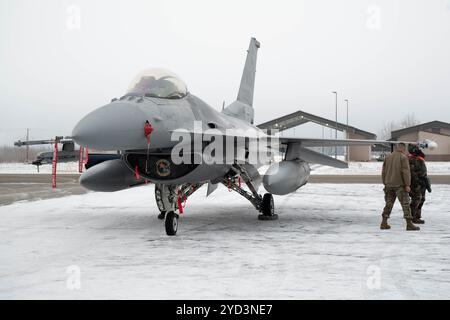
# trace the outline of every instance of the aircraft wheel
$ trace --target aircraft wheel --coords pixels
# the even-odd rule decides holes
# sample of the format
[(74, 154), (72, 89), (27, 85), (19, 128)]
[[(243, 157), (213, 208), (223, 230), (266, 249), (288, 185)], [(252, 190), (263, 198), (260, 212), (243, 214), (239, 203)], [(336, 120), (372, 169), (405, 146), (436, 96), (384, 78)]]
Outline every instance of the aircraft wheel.
[(278, 215), (274, 213), (274, 200), (272, 194), (268, 193), (264, 194), (261, 206), (261, 212), (262, 214), (258, 216), (259, 221), (260, 220), (274, 220), (278, 219)]
[(166, 234), (170, 236), (172, 236), (176, 235), (178, 227), (178, 225), (179, 215), (172, 211), (170, 211), (166, 213), (165, 224)]
[(165, 211), (161, 211), (159, 215), (158, 213), (158, 219), (163, 220), (165, 219), (166, 212)]

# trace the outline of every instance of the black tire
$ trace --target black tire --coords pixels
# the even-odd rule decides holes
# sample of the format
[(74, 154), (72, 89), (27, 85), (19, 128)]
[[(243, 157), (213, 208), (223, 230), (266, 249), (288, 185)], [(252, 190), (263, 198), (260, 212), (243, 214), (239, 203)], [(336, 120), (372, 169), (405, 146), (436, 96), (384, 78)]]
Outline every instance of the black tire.
[(267, 221), (268, 220), (277, 220), (279, 215), (275, 214), (274, 202), (272, 194), (268, 193), (267, 193), (263, 195), (263, 199), (261, 205), (261, 213), (258, 217), (259, 220)]
[(274, 214), (274, 202), (272, 194), (268, 193), (264, 194), (261, 207), (261, 213), (265, 216), (273, 216)]
[(168, 236), (172, 236), (176, 235), (178, 227), (178, 223), (179, 215), (172, 211), (170, 211), (166, 213), (165, 224), (166, 233)]

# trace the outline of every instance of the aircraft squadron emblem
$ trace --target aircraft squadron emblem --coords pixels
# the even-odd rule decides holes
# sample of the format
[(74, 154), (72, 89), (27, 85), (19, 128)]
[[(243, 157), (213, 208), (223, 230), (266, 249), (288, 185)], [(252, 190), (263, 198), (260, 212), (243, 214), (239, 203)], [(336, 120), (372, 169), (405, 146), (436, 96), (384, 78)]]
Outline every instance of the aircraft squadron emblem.
[(171, 172), (170, 167), (170, 163), (168, 160), (164, 159), (161, 159), (156, 162), (156, 171), (158, 175), (162, 177), (166, 177), (170, 175)]

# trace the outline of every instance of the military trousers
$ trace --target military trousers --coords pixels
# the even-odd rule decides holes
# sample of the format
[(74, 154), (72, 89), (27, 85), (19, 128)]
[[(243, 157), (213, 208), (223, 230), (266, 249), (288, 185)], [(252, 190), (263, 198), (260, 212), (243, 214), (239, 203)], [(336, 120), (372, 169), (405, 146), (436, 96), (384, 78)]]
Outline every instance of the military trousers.
[(382, 216), (385, 218), (389, 218), (396, 200), (398, 199), (402, 207), (405, 220), (406, 219), (412, 219), (411, 211), (410, 206), (410, 198), (404, 187), (387, 187), (387, 185), (384, 189), (385, 197), (385, 202), (386, 204), (384, 208)]
[(422, 215), (422, 208), (424, 203), (426, 199), (426, 188), (423, 187), (419, 185), (417, 186), (413, 186), (411, 189), (410, 198), (411, 196), (411, 202), (410, 206), (411, 210), (411, 215), (416, 219), (420, 219)]

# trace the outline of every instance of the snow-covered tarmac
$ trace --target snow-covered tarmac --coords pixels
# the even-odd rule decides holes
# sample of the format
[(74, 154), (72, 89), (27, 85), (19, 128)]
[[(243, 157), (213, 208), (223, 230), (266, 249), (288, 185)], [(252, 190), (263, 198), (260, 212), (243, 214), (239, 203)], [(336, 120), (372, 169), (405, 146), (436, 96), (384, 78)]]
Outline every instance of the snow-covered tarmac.
[[(349, 169), (340, 169), (326, 166), (316, 165), (312, 165), (312, 175), (380, 175), (383, 162), (349, 162)], [(0, 163), (0, 174), (38, 174), (36, 166), (30, 164), (18, 163)], [(427, 166), (429, 175), (450, 175), (450, 162), (427, 162)], [(78, 174), (78, 163), (76, 162), (58, 163), (58, 174)], [(39, 174), (51, 174), (52, 170), (52, 166), (49, 164), (40, 166)], [(269, 166), (265, 166), (260, 171), (262, 174)]]
[(93, 193), (32, 202), (23, 202), (0, 207), (0, 298), (56, 298), (69, 299), (90, 298), (223, 299), (283, 299), (305, 299), (326, 298), (349, 299), (380, 298), (395, 299), (450, 298), (450, 213), (448, 197), (450, 186), (435, 186), (425, 209), (426, 224), (421, 232), (406, 232), (398, 204), (394, 210), (390, 231), (380, 231), (378, 227), (383, 204), (382, 187), (378, 185), (344, 185), (310, 184), (291, 195), (274, 199), (280, 217), (278, 221), (263, 222), (256, 219), (257, 213), (246, 200), (222, 187), (206, 199), (204, 187), (190, 198), (176, 238), (166, 236), (163, 223), (156, 218), (157, 211), (153, 197), (153, 185), (114, 193)]

